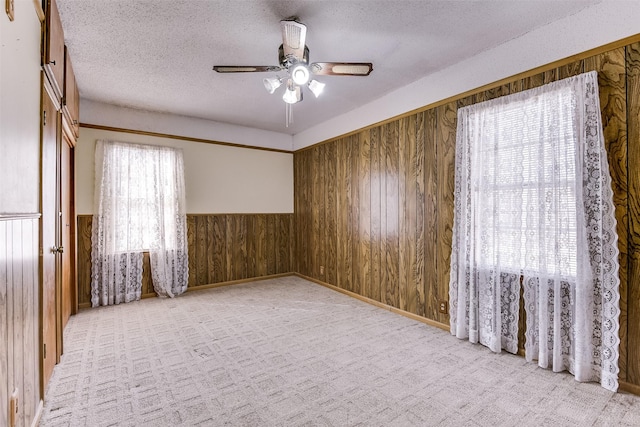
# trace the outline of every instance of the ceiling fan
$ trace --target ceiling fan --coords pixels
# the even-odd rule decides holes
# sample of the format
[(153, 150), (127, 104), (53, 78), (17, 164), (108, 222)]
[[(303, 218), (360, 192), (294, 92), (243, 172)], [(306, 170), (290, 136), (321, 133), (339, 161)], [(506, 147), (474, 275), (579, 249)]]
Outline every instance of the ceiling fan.
[(219, 73), (273, 72), (286, 72), (286, 76), (279, 76), (264, 78), (263, 82), (267, 91), (272, 94), (277, 88), (286, 83), (283, 99), (286, 104), (286, 122), (287, 128), (292, 119), (291, 105), (303, 100), (302, 87), (306, 85), (317, 98), (322, 93), (325, 84), (311, 78), (311, 75), (326, 76), (368, 76), (373, 69), (372, 63), (352, 62), (316, 62), (309, 64), (309, 49), (305, 44), (307, 27), (298, 21), (296, 16), (280, 21), (283, 42), (279, 48), (279, 66), (255, 66), (217, 65), (212, 68)]

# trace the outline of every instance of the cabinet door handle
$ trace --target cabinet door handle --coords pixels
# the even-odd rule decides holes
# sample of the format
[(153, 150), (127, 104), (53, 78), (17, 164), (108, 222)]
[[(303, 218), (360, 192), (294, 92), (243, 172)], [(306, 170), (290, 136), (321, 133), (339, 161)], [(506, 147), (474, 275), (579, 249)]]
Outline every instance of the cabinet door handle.
[(50, 64), (53, 64), (55, 66), (56, 65), (56, 61), (54, 60), (50, 61)]
[(64, 251), (64, 250), (63, 246), (53, 246), (51, 249), (51, 253), (63, 253)]

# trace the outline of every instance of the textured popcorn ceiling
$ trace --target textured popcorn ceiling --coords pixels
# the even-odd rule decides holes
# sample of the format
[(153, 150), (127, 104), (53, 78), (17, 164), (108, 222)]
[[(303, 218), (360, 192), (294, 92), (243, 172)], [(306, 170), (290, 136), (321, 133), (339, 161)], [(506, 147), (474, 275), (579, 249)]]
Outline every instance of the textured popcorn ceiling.
[[(377, 1), (185, 0), (57, 0), (68, 45), (82, 98), (129, 107), (195, 117), (294, 134), (362, 105), (434, 72), (594, 4), (599, 1), (523, 0), (488, 1)], [(285, 129), (285, 105), (281, 98), (282, 88), (271, 95), (263, 88), (262, 79), (275, 73), (219, 74), (211, 70), (213, 65), (278, 65), (278, 47), (281, 42), (279, 20), (295, 15), (308, 26), (307, 39), (311, 62), (334, 61), (373, 62), (374, 70), (369, 77), (317, 77), (326, 84), (325, 92), (317, 99), (305, 89), (303, 102), (294, 106), (294, 124)]]

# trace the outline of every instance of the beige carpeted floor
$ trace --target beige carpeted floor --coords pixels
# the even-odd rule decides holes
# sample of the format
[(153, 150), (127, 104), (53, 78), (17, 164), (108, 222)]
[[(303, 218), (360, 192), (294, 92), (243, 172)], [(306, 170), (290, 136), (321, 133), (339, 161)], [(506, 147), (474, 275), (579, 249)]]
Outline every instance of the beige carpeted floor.
[(491, 353), (488, 349), (459, 340), (444, 331), (367, 304), (296, 277), (288, 277), (189, 293), (175, 299), (151, 299), (129, 304), (86, 310), (71, 318), (65, 332), (65, 353), (48, 386), (41, 426), (432, 426), (509, 426), (524, 425), (539, 426), (640, 425), (640, 397), (607, 391), (596, 384), (578, 384), (571, 376), (543, 370), (517, 356)]

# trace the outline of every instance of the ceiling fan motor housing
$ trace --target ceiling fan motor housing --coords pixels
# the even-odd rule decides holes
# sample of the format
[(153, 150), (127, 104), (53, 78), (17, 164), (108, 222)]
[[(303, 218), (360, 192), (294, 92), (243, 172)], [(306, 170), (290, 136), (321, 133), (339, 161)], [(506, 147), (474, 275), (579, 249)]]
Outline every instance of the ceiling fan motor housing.
[(305, 45), (304, 49), (304, 53), (301, 59), (299, 59), (292, 55), (285, 56), (283, 44), (281, 44), (278, 50), (279, 54), (279, 62), (282, 68), (288, 70), (291, 66), (296, 64), (301, 63), (308, 65), (309, 61), (309, 48)]

